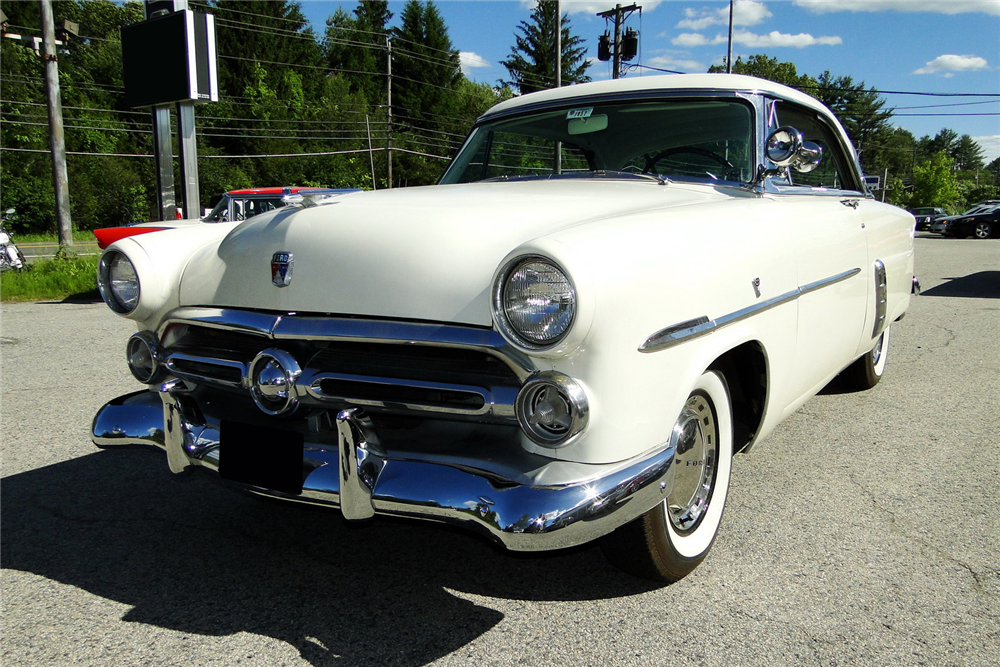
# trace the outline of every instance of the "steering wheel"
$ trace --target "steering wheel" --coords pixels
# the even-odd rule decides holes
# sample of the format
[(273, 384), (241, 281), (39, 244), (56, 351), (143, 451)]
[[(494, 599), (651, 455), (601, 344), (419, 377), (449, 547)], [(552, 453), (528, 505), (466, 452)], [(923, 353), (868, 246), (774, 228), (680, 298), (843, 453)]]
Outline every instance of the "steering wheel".
[(646, 164), (641, 173), (647, 174), (652, 170), (657, 162), (667, 157), (680, 153), (687, 153), (709, 158), (717, 162), (724, 167), (730, 169), (735, 169), (734, 165), (724, 157), (712, 151), (694, 146), (681, 146), (665, 150), (652, 157), (646, 156)]

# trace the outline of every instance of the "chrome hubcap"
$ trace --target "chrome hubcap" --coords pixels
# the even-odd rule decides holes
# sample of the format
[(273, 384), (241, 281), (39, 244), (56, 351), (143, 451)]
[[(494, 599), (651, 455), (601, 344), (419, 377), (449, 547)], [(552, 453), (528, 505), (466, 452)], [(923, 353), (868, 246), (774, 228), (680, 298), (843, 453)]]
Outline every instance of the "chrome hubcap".
[(696, 528), (707, 509), (714, 483), (717, 464), (717, 446), (718, 436), (715, 416), (708, 399), (697, 393), (689, 398), (672, 431), (671, 442), (675, 449), (674, 465), (675, 469), (674, 484), (667, 500), (668, 514), (672, 525), (679, 532), (690, 532)]
[(880, 336), (876, 344), (872, 350), (872, 362), (873, 366), (877, 366), (879, 362), (882, 355), (882, 351), (885, 337), (884, 331)]

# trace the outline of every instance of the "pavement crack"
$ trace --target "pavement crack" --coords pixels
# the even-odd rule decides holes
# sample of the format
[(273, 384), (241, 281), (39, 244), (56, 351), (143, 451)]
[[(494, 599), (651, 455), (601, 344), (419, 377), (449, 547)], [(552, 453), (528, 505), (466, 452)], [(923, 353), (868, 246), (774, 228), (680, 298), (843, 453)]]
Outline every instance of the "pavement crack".
[(932, 542), (923, 539), (905, 530), (900, 520), (892, 510), (882, 506), (878, 501), (877, 497), (848, 470), (847, 477), (861, 492), (869, 501), (874, 509), (888, 517), (891, 530), (903, 537), (929, 550), (945, 560), (968, 572), (973, 582), (974, 590), (984, 595), (990, 595), (986, 579), (989, 572), (979, 572), (971, 565), (953, 556)]

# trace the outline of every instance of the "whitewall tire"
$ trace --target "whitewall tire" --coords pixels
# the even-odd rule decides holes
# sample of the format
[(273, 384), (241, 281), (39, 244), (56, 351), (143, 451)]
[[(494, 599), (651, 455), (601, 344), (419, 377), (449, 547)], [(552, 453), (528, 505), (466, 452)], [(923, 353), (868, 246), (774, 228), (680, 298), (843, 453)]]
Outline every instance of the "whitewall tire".
[(670, 438), (675, 448), (673, 484), (665, 500), (636, 520), (617, 530), (602, 541), (602, 547), (611, 562), (620, 568), (641, 577), (662, 581), (676, 581), (688, 574), (706, 557), (717, 535), (723, 514), (729, 486), (733, 444), (732, 414), (728, 390), (724, 377), (718, 372), (708, 371), (699, 378), (671, 431)]

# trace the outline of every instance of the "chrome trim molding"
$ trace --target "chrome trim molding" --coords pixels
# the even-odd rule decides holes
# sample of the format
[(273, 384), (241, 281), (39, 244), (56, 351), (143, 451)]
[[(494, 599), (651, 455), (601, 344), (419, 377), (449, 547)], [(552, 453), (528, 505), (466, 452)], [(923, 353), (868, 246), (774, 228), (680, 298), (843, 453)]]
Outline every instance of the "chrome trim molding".
[(653, 334), (638, 348), (639, 352), (646, 353), (657, 352), (711, 333), (720, 328), (741, 321), (770, 309), (795, 300), (803, 295), (841, 282), (857, 275), (861, 272), (861, 268), (855, 268), (827, 278), (813, 282), (762, 302), (711, 320), (704, 316), (667, 327)]
[(874, 261), (874, 289), (875, 311), (874, 323), (872, 333), (872, 339), (878, 338), (884, 330), (886, 325), (887, 307), (887, 291), (888, 293), (886, 270), (884, 264), (881, 260)]
[[(373, 425), (359, 409), (338, 413), (333, 434), (307, 434), (302, 468), (307, 471), (301, 496), (245, 485), (248, 490), (261, 495), (341, 509), (347, 519), (364, 519), (376, 514), (446, 522), (476, 531), (514, 551), (540, 551), (564, 548), (590, 542), (639, 517), (667, 497), (673, 485), (675, 449), (668, 441), (652, 452), (618, 464), (584, 466), (584, 471), (553, 486), (517, 482), (497, 472), (506, 466), (532, 475), (560, 462), (540, 457), (522, 460), (500, 453), (481, 464), (497, 466), (492, 471), (448, 462), (395, 457), (382, 450)], [(182, 382), (164, 384), (159, 391), (144, 391), (123, 396), (105, 405), (96, 415), (92, 427), (93, 442), (103, 448), (136, 445), (152, 446), (165, 450), (170, 470), (178, 474), (196, 466), (219, 472), (219, 425), (203, 413), (185, 393)]]

